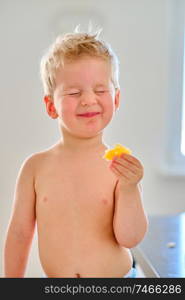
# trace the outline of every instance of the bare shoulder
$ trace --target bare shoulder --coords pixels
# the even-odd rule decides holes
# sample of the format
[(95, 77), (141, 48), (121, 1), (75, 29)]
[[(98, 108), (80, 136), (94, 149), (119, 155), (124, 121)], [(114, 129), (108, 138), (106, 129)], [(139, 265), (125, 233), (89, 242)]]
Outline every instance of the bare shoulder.
[(49, 162), (52, 158), (56, 156), (57, 152), (57, 145), (55, 145), (50, 148), (32, 154), (27, 157), (26, 157), (21, 166), (21, 171), (32, 174), (36, 174), (37, 170), (43, 166), (44, 164), (49, 163)]

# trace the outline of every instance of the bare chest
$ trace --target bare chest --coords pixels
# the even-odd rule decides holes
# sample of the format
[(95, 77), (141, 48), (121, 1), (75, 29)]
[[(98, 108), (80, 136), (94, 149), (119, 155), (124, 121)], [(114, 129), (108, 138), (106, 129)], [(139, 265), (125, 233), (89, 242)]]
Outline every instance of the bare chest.
[(116, 183), (116, 179), (114, 175), (105, 165), (77, 165), (65, 165), (63, 168), (49, 167), (41, 169), (36, 184), (37, 206), (37, 210), (42, 214), (51, 212), (56, 218), (58, 215), (63, 216), (63, 219), (71, 217), (71, 219), (85, 219), (101, 219), (106, 215), (110, 217), (112, 215), (114, 207), (114, 192)]

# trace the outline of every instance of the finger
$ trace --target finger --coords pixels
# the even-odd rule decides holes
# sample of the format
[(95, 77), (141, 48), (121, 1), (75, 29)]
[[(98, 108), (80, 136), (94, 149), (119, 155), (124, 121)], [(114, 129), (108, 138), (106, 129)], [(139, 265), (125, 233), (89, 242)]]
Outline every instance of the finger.
[(138, 173), (139, 168), (135, 167), (136, 166), (122, 159), (117, 159), (119, 160), (115, 160), (114, 159), (113, 164), (116, 164), (125, 168), (134, 174), (137, 175)]
[(142, 178), (143, 177), (143, 173), (140, 171), (139, 173), (137, 170), (137, 173), (131, 172), (133, 171), (123, 166), (117, 164), (113, 164), (115, 165), (117, 170), (121, 173), (121, 176), (123, 176), (128, 179), (131, 180), (137, 180)]
[(115, 161), (122, 163), (127, 166), (131, 169), (132, 169), (135, 174), (143, 174), (144, 170), (144, 169), (141, 163), (139, 162), (137, 166), (134, 162), (133, 164), (133, 161), (129, 161), (122, 156), (122, 157), (115, 159)]
[(122, 176), (118, 170), (117, 172), (117, 168), (116, 170), (115, 166), (111, 165), (110, 166), (111, 171), (115, 173), (116, 176), (121, 177)]
[(128, 179), (131, 177), (133, 177), (133, 175), (136, 175), (132, 173), (126, 168), (117, 164), (112, 164), (113, 168), (115, 168), (121, 177), (122, 176), (123, 176)]
[(142, 167), (142, 165), (140, 161), (135, 157), (129, 154), (123, 154), (119, 157), (122, 158), (123, 158), (129, 162), (133, 163), (134, 165), (138, 167)]

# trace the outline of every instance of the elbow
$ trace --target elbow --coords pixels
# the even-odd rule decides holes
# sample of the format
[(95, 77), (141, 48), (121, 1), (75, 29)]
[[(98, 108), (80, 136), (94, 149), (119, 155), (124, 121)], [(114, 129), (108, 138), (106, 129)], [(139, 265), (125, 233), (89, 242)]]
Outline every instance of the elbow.
[(20, 225), (14, 225), (14, 227), (12, 223), (8, 231), (7, 238), (7, 240), (15, 241), (21, 244), (30, 241), (28, 240), (32, 240), (34, 234), (35, 224), (31, 224), (33, 225), (31, 226), (24, 227)]
[(117, 244), (122, 247), (127, 248), (131, 248), (136, 247), (134, 246), (138, 243), (138, 239), (137, 241), (136, 236), (131, 236), (131, 234), (128, 235), (128, 233), (120, 232), (118, 230), (114, 230), (114, 234)]
[(130, 249), (135, 247), (140, 241), (140, 240), (132, 238), (132, 239), (116, 238), (118, 244), (122, 247)]
[(146, 234), (148, 227), (148, 223), (146, 222), (141, 231), (140, 229), (140, 232), (134, 231), (136, 232), (130, 232), (130, 235), (128, 232), (124, 232), (114, 231), (115, 237), (118, 244), (122, 247), (124, 247), (130, 249), (136, 247), (144, 238)]

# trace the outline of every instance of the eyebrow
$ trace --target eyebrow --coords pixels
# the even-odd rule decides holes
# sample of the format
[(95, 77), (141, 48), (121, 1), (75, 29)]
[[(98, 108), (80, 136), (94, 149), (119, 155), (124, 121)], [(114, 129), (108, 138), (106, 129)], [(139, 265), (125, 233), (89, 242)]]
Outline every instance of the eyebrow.
[[(80, 89), (81, 88), (80, 85), (68, 85), (70, 86), (66, 86), (63, 88), (63, 92), (64, 91), (71, 89)], [(96, 83), (95, 88), (102, 87), (106, 87), (109, 85), (106, 83), (102, 84), (97, 84)]]
[(78, 85), (72, 85), (70, 86), (66, 86), (63, 88), (63, 92), (64, 91), (71, 89), (77, 89), (78, 88), (79, 90), (80, 86)]
[(108, 85), (108, 83), (104, 83), (106, 84), (98, 84), (95, 86), (96, 88), (101, 87), (107, 87)]

